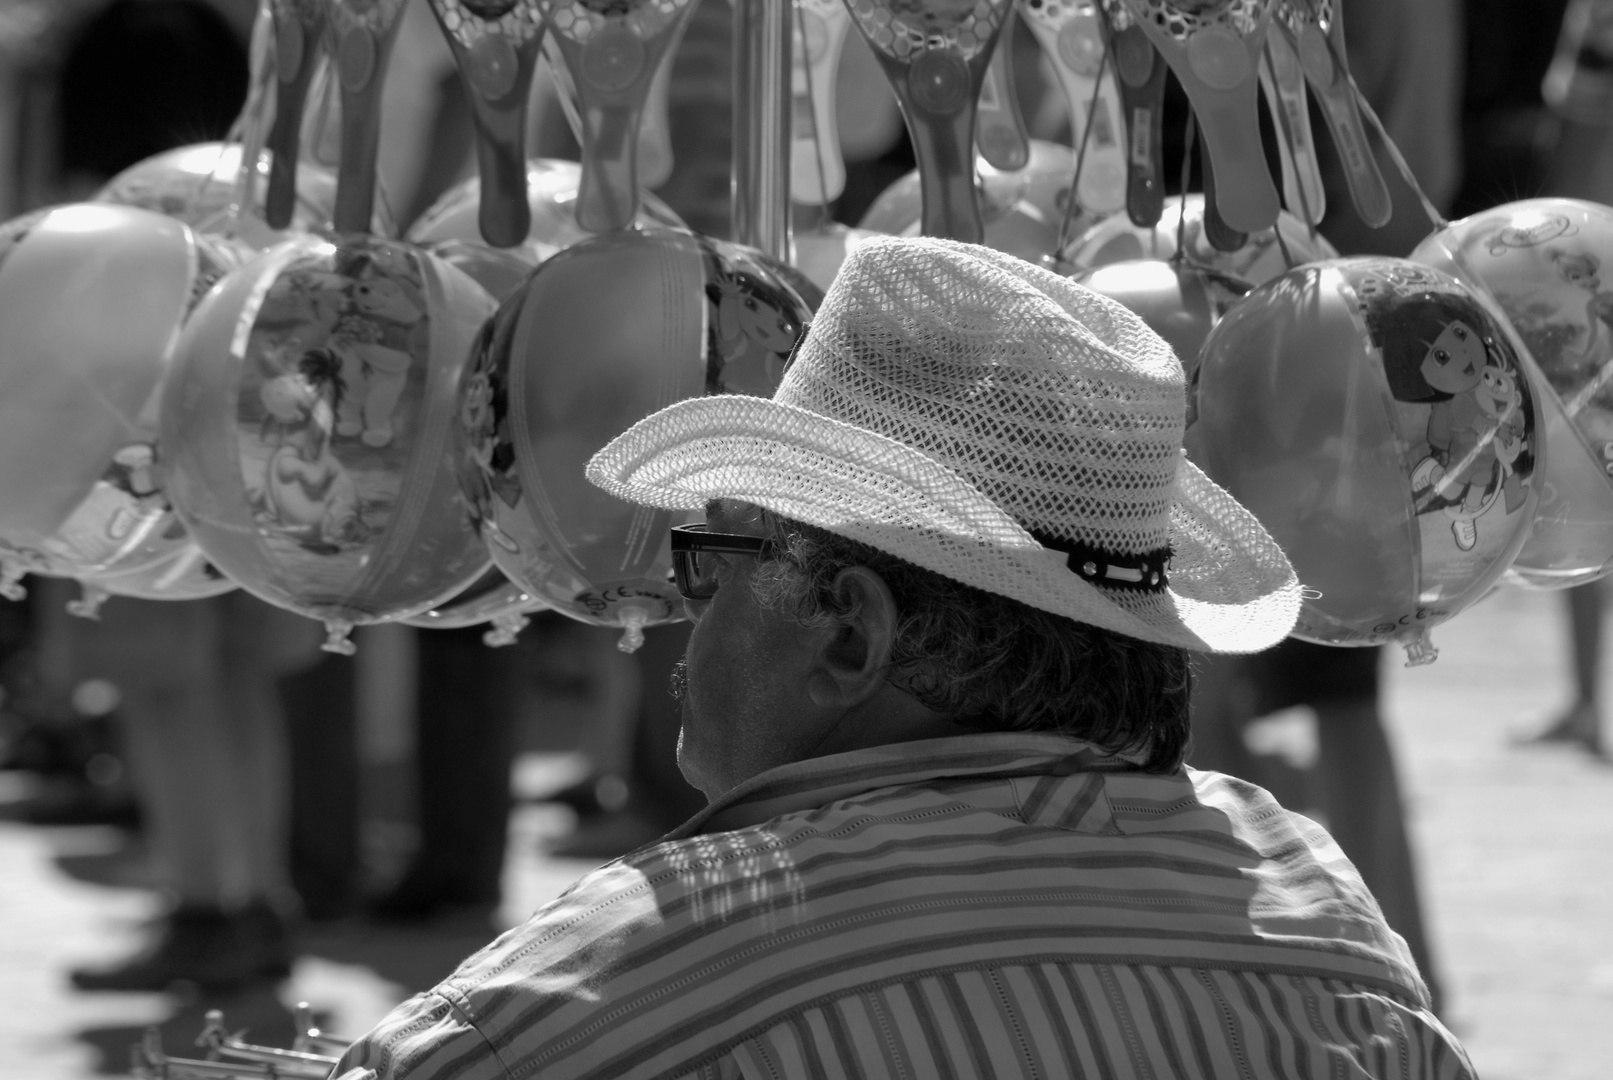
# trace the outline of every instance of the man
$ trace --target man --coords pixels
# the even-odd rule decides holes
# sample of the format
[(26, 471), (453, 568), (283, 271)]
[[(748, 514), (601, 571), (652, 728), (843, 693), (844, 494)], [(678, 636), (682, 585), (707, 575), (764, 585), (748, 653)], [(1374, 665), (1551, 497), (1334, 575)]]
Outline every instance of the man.
[(1183, 371), (1168, 347), (1126, 310), (1064, 279), (992, 250), (940, 240), (886, 238), (857, 247), (841, 271), (772, 401), (729, 395), (681, 402), (636, 425), (593, 459), (589, 478), (626, 499), (707, 514), (705, 525), (674, 530), (675, 567), (694, 628), (686, 656), (680, 765), (711, 803), (663, 841), (602, 868), (385, 1020), (342, 1061), (352, 1078), (613, 1077), (1470, 1077), (1465, 1054), (1432, 1014), (1410, 956), (1330, 837), (1244, 782), (1179, 767), (1187, 737), (1188, 649), (1253, 650), (1282, 639), (1296, 618), (1299, 586), (1285, 557), (1251, 515), (1182, 458)]

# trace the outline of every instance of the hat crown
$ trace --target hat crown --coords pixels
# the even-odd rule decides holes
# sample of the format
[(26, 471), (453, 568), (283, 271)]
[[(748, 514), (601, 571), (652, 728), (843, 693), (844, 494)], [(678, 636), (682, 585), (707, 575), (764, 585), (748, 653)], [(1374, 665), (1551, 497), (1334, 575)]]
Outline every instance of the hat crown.
[(952, 470), (1032, 534), (1130, 556), (1168, 547), (1185, 413), (1182, 366), (1168, 345), (1128, 309), (1061, 276), (982, 247), (939, 239), (879, 239), (862, 243), (847, 257), (773, 399), (885, 436), (920, 452)]

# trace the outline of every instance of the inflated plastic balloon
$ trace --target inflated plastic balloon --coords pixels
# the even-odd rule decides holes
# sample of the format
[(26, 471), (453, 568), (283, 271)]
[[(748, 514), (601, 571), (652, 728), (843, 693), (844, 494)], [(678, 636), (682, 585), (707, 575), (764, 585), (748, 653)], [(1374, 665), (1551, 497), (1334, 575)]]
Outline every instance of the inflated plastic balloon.
[(1060, 262), (1078, 269), (1091, 269), (1115, 262), (1139, 259), (1168, 259), (1176, 255), (1178, 231), (1183, 234), (1186, 257), (1191, 262), (1247, 282), (1254, 287), (1285, 273), (1293, 265), (1338, 257), (1335, 248), (1288, 211), (1279, 213), (1277, 229), (1281, 234), (1281, 244), (1272, 230), (1251, 233), (1242, 248), (1228, 253), (1214, 247), (1204, 235), (1204, 195), (1192, 192), (1187, 196), (1185, 212), (1179, 195), (1167, 199), (1159, 222), (1151, 229), (1139, 228), (1124, 214), (1114, 214), (1075, 236), (1060, 254)]
[(448, 240), (428, 245), (426, 250), (472, 278), (496, 301), (502, 301), (522, 286), (537, 264), (527, 255), (489, 246), (482, 242), (470, 240)]
[(483, 636), (484, 643), (491, 647), (513, 644), (521, 631), (530, 624), (529, 614), (547, 609), (548, 605), (514, 583), (496, 566), (490, 568), (467, 589), (440, 607), (402, 621), (407, 625), (425, 629), (457, 629), (488, 623), (491, 627)]
[[(557, 159), (535, 158), (527, 162), (527, 195), (531, 218), (527, 241), (507, 250), (534, 266), (573, 243), (594, 235), (578, 225), (575, 215), (582, 168), (575, 162)], [(480, 242), (480, 179), (473, 177), (447, 190), (407, 231), (408, 241), (427, 247), (449, 240)], [(683, 221), (662, 200), (647, 192), (640, 192), (635, 225), (642, 227), (660, 226), (683, 227)]]
[(793, 253), (792, 264), (820, 289), (826, 291), (851, 249), (866, 239), (880, 234), (858, 228), (851, 228), (830, 222), (811, 229), (796, 231), (791, 238)]
[[(236, 203), (241, 156), (240, 144), (211, 142), (188, 145), (158, 154), (121, 171), (95, 194), (95, 201), (145, 208), (174, 217), (205, 233), (233, 236), (260, 250), (286, 239), (289, 234), (329, 229), (337, 188), (334, 174), (316, 164), (300, 161), (296, 170), (296, 196), (288, 229), (274, 230), (264, 221), (262, 203), (243, 210)], [(264, 150), (259, 160), (257, 189), (260, 201), (271, 169), (270, 153)], [(395, 231), (380, 209), (373, 227), (378, 234), (390, 235)]]
[(164, 559), (139, 569), (81, 577), (82, 597), (67, 604), (67, 611), (81, 617), (96, 618), (102, 605), (113, 596), (126, 596), (140, 599), (174, 601), (206, 598), (235, 590), (238, 586), (214, 566), (194, 542), (188, 542)]
[(29, 215), (0, 229), (0, 467), (0, 595), (16, 597), (24, 571), (69, 576), (138, 567), (159, 560), (184, 542), (155, 476), (156, 388), (170, 361), (178, 327), (195, 298), (236, 263), (235, 251), (169, 217), (132, 207), (77, 203)]
[(483, 329), (460, 392), (462, 482), (494, 561), (512, 580), (557, 610), (585, 622), (624, 628), (623, 648), (636, 648), (644, 626), (682, 619), (682, 604), (670, 578), (669, 512), (625, 503), (592, 486), (584, 477), (584, 464), (610, 439), (651, 412), (680, 399), (721, 391), (771, 396), (790, 352), (821, 296), (803, 277), (751, 249), (682, 231), (657, 229), (611, 233), (574, 245), (544, 263)]
[[(1182, 261), (1132, 260), (1108, 264), (1080, 275), (1077, 281), (1125, 305), (1169, 343), (1182, 363), (1190, 387), (1196, 374), (1199, 352), (1212, 327), (1250, 291), (1247, 282)], [(1193, 406), (1190, 394), (1188, 424), (1193, 423)]]
[(1507, 582), (1542, 587), (1564, 587), (1590, 582), (1613, 571), (1613, 290), (1603, 284), (1601, 274), (1613, 271), (1613, 209), (1575, 199), (1534, 199), (1493, 208), (1443, 228), (1423, 242), (1410, 257), (1457, 276), (1495, 299), (1544, 375), (1540, 390), (1548, 449), (1542, 494), (1533, 532), (1507, 574)]
[(1400, 640), (1412, 662), (1428, 662), (1436, 655), (1427, 631), (1479, 599), (1504, 572), (1528, 535), (1540, 489), (1541, 417), (1528, 356), (1515, 350), (1497, 321), (1461, 282), (1439, 271), (1406, 260), (1364, 257), (1326, 261), (1299, 268), (1255, 290), (1211, 331), (1200, 357), (1193, 453), (1206, 472), (1254, 512), (1290, 557), (1307, 592), (1295, 634), (1311, 641), (1346, 646)]
[[(1030, 162), (1020, 171), (1002, 172), (980, 158), (976, 160), (978, 200), (985, 228), (983, 244), (1033, 262), (1056, 253), (1075, 170), (1075, 153), (1069, 147), (1041, 140), (1031, 140)], [(918, 236), (922, 227), (921, 179), (917, 170), (898, 179), (876, 198), (859, 223), (860, 229), (893, 235)], [(1083, 214), (1072, 223), (1069, 235), (1078, 235), (1095, 222)]]
[(351, 651), (346, 636), (352, 625), (403, 619), (437, 607), (467, 587), (488, 565), (458, 489), (450, 447), (455, 427), (455, 393), (469, 345), (494, 305), (480, 285), (431, 255), (402, 243), (355, 236), (332, 242), (309, 235), (269, 249), (219, 284), (188, 321), (162, 395), (161, 430), (166, 490), (197, 543), (220, 569), (261, 599), (327, 623), (329, 651)]

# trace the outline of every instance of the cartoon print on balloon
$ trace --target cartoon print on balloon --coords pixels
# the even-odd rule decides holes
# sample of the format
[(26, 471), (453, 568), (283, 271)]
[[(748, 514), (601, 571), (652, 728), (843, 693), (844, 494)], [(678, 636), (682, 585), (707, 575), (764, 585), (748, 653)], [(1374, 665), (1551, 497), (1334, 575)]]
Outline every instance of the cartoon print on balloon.
[[(786, 363), (802, 330), (799, 301), (768, 280), (706, 249), (707, 276), (706, 295), (709, 306), (706, 393), (741, 393), (770, 398), (777, 386)], [(798, 291), (804, 292), (811, 287), (803, 285)]]
[(1481, 330), (1471, 302), (1432, 291), (1369, 318), (1393, 397), (1400, 402), (1427, 404), (1426, 445), (1410, 468), (1409, 479), (1416, 515), (1442, 514), (1449, 522), (1449, 533), (1458, 550), (1466, 553), (1478, 547), (1483, 518), (1499, 508), (1506, 516), (1521, 510), (1527, 501), (1525, 486), (1533, 471), (1534, 435), (1520, 368), (1502, 344)]
[(463, 442), (463, 460), (459, 473), (472, 528), (478, 529), (486, 540), (512, 553), (519, 553), (519, 545), (500, 528), (493, 501), (496, 497), (508, 509), (516, 508), (523, 494), (515, 463), (515, 449), (509, 435), (508, 391), (489, 346), (499, 324), (495, 318), (486, 323), (472, 349), (459, 396), (459, 421)]
[(255, 522), (266, 537), (278, 537), (298, 551), (332, 561), (327, 569), (333, 589), (359, 568), (371, 542), (385, 529), (400, 498), (400, 474), (409, 441), (401, 402), (423, 392), (425, 370), (414, 358), (426, 354), (430, 330), (420, 272), (413, 262), (370, 244), (358, 250), (338, 248), (333, 255), (302, 256), (282, 267), (267, 290), (252, 327), (238, 400), (242, 437), (241, 470)]
[(317, 348), (305, 352), (294, 369), (264, 382), (259, 392), (266, 414), (261, 430), (264, 443), (273, 447), (253, 502), (259, 522), (273, 525), (284, 534), (295, 537), (305, 549), (325, 555), (364, 543), (372, 533), (362, 518), (355, 480), (331, 451), (346, 387), (339, 360), (329, 349)]

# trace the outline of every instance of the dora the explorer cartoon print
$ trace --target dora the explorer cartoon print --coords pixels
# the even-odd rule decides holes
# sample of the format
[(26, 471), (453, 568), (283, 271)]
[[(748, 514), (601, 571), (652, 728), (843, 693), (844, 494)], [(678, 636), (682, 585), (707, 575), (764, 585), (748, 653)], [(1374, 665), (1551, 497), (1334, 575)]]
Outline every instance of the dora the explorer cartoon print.
[(1450, 521), (1451, 534), (1459, 550), (1470, 551), (1477, 545), (1483, 517), (1499, 504), (1509, 513), (1525, 503), (1524, 481), (1532, 472), (1533, 446), (1521, 374), (1504, 351), (1479, 328), (1470, 303), (1453, 296), (1431, 293), (1379, 315), (1375, 329), (1393, 397), (1402, 402), (1428, 403), (1427, 452), (1411, 469), (1411, 490), (1417, 514), (1443, 513)]

